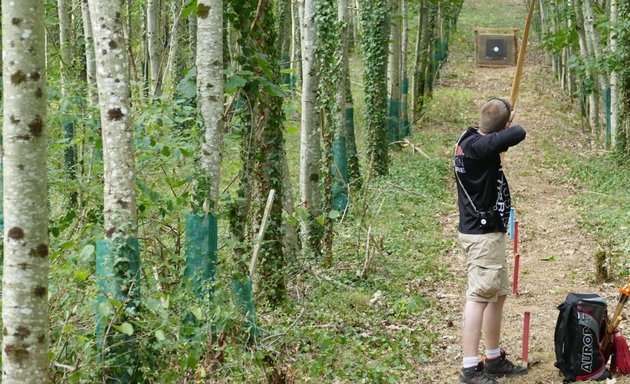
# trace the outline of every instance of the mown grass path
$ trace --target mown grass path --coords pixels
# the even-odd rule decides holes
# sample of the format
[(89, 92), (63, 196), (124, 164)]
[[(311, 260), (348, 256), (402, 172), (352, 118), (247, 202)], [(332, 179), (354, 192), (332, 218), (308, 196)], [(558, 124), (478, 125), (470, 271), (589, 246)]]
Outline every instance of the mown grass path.
[[(526, 61), (515, 123), (525, 126), (528, 138), (506, 155), (504, 162), (520, 227), (521, 272), (519, 297), (510, 297), (506, 303), (502, 344), (516, 360), (520, 359), (524, 311), (531, 311), (530, 374), (524, 377), (502, 380), (506, 383), (562, 383), (554, 365), (553, 336), (557, 313), (556, 306), (561, 303), (569, 292), (595, 292), (608, 299), (612, 311), (616, 303), (617, 283), (599, 284), (594, 283), (595, 267), (593, 256), (598, 248), (597, 240), (580, 228), (580, 218), (574, 199), (580, 186), (567, 176), (573, 163), (592, 150), (570, 99), (559, 91), (542, 54), (533, 42)], [(478, 108), (490, 97), (509, 97), (514, 68), (476, 68), (474, 61), (474, 27), (520, 27), (524, 24), (526, 9), (523, 1), (505, 1), (473, 0), (465, 2), (448, 63), (445, 68), (427, 119), (420, 124), (423, 131), (452, 132), (453, 142), (467, 125), (475, 125)], [(437, 305), (431, 308), (429, 316), (437, 321), (434, 325), (438, 335), (428, 363), (422, 367), (415, 383), (455, 383), (461, 360), (459, 326), (465, 288), (465, 270), (459, 245), (455, 242), (441, 260), (455, 278), (442, 280), (433, 287)], [(457, 223), (456, 206), (444, 220), (444, 236), (456, 239)], [(618, 377), (616, 383), (630, 383), (630, 377)], [(513, 260), (511, 244), (507, 244), (511, 269)], [(444, 149), (446, 157), (450, 155), (449, 147)]]

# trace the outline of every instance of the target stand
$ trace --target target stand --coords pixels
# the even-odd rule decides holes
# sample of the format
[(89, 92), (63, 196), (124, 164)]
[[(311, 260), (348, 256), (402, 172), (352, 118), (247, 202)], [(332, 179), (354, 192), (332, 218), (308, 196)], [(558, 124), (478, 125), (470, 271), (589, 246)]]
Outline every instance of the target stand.
[(517, 61), (518, 44), (517, 37), (517, 28), (475, 28), (476, 42), (476, 60), (477, 66), (484, 67), (497, 67), (514, 66)]

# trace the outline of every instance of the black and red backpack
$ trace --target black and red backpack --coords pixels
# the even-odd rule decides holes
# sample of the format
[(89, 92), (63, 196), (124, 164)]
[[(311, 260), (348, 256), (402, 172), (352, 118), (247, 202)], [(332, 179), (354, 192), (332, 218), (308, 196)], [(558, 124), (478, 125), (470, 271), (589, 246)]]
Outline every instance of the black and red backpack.
[(601, 381), (612, 377), (606, 366), (606, 357), (601, 346), (606, 331), (607, 313), (607, 305), (605, 300), (596, 294), (584, 294), (570, 293), (564, 302), (558, 306), (559, 313), (554, 336), (556, 361), (555, 365), (561, 372), (565, 378), (565, 382), (586, 381)]

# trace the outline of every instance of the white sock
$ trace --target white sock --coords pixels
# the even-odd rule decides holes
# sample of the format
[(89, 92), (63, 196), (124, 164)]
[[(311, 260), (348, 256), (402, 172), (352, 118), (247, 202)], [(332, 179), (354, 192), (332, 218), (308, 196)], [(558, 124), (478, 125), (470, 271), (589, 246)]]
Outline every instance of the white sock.
[(465, 368), (476, 367), (478, 364), (480, 360), (479, 356), (468, 357), (464, 356), (466, 357), (463, 357), (463, 368)]
[(486, 349), (486, 358), (489, 359), (493, 359), (498, 358), (501, 354), (501, 348), (499, 347), (495, 349)]

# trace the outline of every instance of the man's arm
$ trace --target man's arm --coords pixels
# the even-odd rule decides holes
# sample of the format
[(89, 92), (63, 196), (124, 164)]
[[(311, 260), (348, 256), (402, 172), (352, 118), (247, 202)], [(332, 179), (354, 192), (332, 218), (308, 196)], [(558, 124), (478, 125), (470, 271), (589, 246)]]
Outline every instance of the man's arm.
[(525, 139), (526, 133), (522, 126), (516, 125), (501, 131), (485, 135), (478, 138), (475, 142), (470, 145), (469, 150), (474, 154), (480, 158), (484, 158), (504, 152), (510, 147), (516, 145)]

